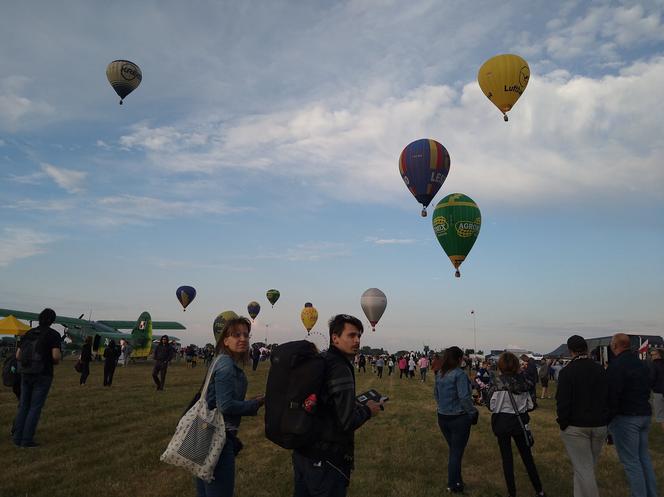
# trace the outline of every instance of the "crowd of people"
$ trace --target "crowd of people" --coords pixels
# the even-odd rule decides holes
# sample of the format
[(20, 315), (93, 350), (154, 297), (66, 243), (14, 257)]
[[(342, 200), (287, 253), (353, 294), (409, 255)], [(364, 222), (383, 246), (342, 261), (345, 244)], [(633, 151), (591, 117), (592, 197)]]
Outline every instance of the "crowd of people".
[[(386, 366), (388, 377), (400, 371), (399, 378), (413, 379), (419, 369), (419, 380), (426, 383), (428, 370), (432, 370), (439, 428), (448, 446), (446, 487), (450, 493), (463, 493), (466, 488), (462, 472), (464, 452), (483, 405), (491, 414), (491, 426), (502, 463), (507, 496), (517, 496), (514, 472), (513, 444), (517, 449), (536, 495), (545, 496), (544, 487), (531, 448), (538, 429), (531, 426), (530, 412), (537, 408), (537, 382), (542, 384), (542, 398), (547, 398), (549, 379), (557, 377), (556, 410), (560, 434), (573, 468), (574, 497), (599, 497), (595, 470), (605, 443), (614, 444), (633, 497), (657, 497), (656, 479), (647, 443), (653, 410), (657, 421), (664, 429), (664, 349), (653, 349), (650, 366), (631, 351), (629, 337), (621, 333), (613, 335), (610, 346), (614, 358), (606, 369), (589, 357), (586, 340), (576, 334), (566, 341), (572, 359), (561, 368), (549, 360), (537, 366), (532, 358), (504, 351), (495, 362), (470, 360), (459, 347), (449, 347), (439, 354), (418, 353), (369, 357), (358, 353), (363, 329), (361, 320), (341, 313), (329, 321), (330, 348), (321, 355), (325, 363), (321, 389), (314, 397), (317, 433), (307, 444), (293, 448), (292, 459), (295, 497), (345, 496), (354, 466), (354, 432), (385, 409), (382, 401), (357, 402), (354, 373), (367, 371), (367, 362), (378, 378), (382, 378)], [(265, 402), (264, 394), (246, 400), (248, 380), (243, 368), (250, 360), (265, 358), (271, 351), (250, 348), (251, 322), (240, 317), (226, 322), (210, 358), (215, 357), (205, 398), (209, 408), (222, 412), (226, 431), (226, 442), (214, 470), (215, 477), (211, 482), (196, 479), (196, 491), (200, 497), (233, 496), (235, 483), (235, 459), (242, 449), (239, 432), (242, 417), (256, 415)], [(55, 322), (55, 312), (46, 308), (39, 316), (39, 326), (28, 332), (16, 354), (16, 361), (21, 365), (19, 405), (12, 429), (12, 441), (18, 447), (36, 447), (35, 431), (53, 379), (53, 368), (61, 359), (59, 334), (50, 327)], [(164, 389), (168, 365), (177, 354), (165, 335), (154, 351), (153, 379), (158, 390)], [(108, 344), (105, 351), (104, 384), (110, 386), (122, 347)], [(81, 385), (85, 384), (92, 358), (90, 341), (86, 341), (81, 354)]]

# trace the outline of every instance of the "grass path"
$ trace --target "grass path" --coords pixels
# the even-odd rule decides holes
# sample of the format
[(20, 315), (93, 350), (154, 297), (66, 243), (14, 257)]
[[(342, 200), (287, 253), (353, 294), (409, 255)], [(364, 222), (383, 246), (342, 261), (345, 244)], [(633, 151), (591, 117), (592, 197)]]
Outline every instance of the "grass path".
[[(178, 363), (169, 369), (165, 391), (156, 393), (151, 378), (151, 364), (139, 364), (117, 369), (113, 387), (102, 388), (102, 364), (94, 363), (87, 387), (80, 388), (71, 360), (56, 368), (56, 377), (44, 410), (36, 438), (43, 446), (35, 449), (17, 449), (9, 442), (9, 428), (16, 409), (16, 400), (8, 388), (0, 389), (0, 428), (5, 434), (0, 440), (1, 466), (0, 497), (122, 497), (129, 496), (152, 497), (195, 496), (191, 478), (182, 470), (161, 463), (158, 459), (171, 436), (183, 410), (201, 383), (204, 372), (203, 368), (187, 369)], [(367, 423), (356, 435), (356, 469), (349, 492), (349, 497), (431, 497), (445, 495), (447, 450), (437, 425), (431, 383), (387, 377), (381, 380), (370, 374), (358, 373), (358, 392), (374, 387), (391, 398), (384, 413)], [(292, 491), (290, 454), (264, 439), (262, 419), (245, 417), (240, 432), (245, 448), (238, 459), (236, 495), (240, 497), (289, 496)], [(555, 422), (555, 400), (544, 400), (533, 415), (531, 425), (536, 441), (535, 458), (545, 489), (550, 497), (572, 497), (572, 471)], [(463, 464), (468, 496), (501, 497), (505, 493), (498, 447), (490, 428), (490, 414), (482, 407), (479, 423), (473, 428)], [(624, 497), (629, 494), (623, 470), (612, 447), (605, 447), (598, 468), (599, 493), (604, 497)], [(660, 491), (664, 493), (664, 434), (659, 425), (653, 425), (649, 441)], [(263, 391), (267, 369), (264, 362), (256, 373), (248, 371), (250, 396)], [(519, 495), (533, 495), (521, 461), (515, 463)]]

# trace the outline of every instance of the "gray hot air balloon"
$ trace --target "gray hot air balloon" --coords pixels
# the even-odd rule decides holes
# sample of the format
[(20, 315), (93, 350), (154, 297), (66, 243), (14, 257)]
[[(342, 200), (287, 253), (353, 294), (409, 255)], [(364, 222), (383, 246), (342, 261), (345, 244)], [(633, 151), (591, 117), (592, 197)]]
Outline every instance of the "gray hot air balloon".
[(361, 297), (361, 306), (372, 327), (372, 331), (375, 331), (375, 327), (386, 309), (387, 303), (386, 295), (380, 290), (376, 288), (370, 288), (363, 293)]

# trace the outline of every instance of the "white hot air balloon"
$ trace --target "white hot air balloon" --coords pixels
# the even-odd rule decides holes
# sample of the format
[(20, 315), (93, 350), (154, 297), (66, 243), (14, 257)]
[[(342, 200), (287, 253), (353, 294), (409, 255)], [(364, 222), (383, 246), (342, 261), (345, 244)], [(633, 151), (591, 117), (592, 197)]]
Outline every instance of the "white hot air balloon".
[(376, 288), (370, 288), (363, 293), (361, 297), (361, 306), (372, 327), (372, 331), (375, 331), (375, 327), (386, 309), (387, 303), (386, 295), (380, 290)]

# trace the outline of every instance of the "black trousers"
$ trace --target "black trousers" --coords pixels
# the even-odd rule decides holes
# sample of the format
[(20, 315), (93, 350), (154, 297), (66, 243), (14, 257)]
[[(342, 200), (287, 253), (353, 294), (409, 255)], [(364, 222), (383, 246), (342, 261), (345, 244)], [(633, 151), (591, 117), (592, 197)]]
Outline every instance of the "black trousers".
[(152, 376), (158, 390), (163, 390), (165, 383), (165, 379), (168, 367), (168, 362), (161, 362), (157, 361), (153, 369)]
[(293, 450), (292, 457), (294, 476), (294, 490), (293, 497), (346, 497), (349, 479), (344, 473), (342, 469), (333, 465), (326, 461), (319, 461), (311, 459)]
[(80, 385), (85, 384), (88, 377), (90, 373), (90, 363), (88, 362), (81, 362), (81, 366), (82, 368), (80, 378)]
[(525, 436), (522, 432), (517, 434), (516, 433), (500, 435), (497, 436), (499, 446), (501, 454), (504, 476), (509, 495), (513, 496), (516, 495), (516, 487), (514, 475), (514, 471), (512, 447), (512, 438), (514, 440), (531, 482), (537, 494), (542, 491), (542, 485), (531, 451), (526, 442)]
[(103, 385), (106, 386), (111, 386), (113, 378), (117, 363), (114, 361), (111, 363), (105, 362), (104, 367), (104, 381)]
[(377, 374), (378, 378), (382, 378), (383, 372), (383, 367), (381, 366), (377, 366)]

